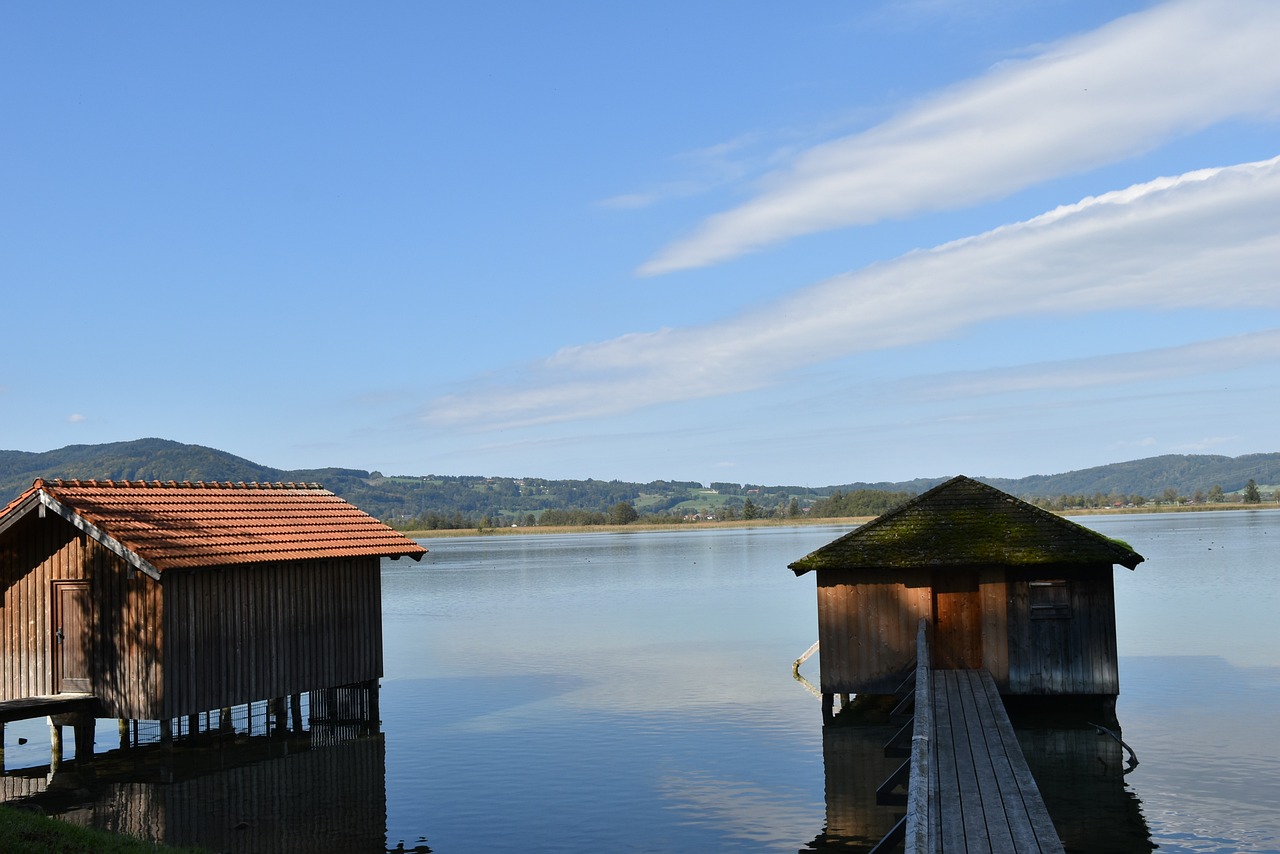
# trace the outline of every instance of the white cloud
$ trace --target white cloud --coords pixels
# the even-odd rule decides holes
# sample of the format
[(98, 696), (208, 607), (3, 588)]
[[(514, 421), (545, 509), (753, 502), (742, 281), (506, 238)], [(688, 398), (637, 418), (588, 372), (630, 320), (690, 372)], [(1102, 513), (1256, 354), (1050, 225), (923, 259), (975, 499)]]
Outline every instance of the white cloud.
[(73, 424), (77, 423), (81, 423), (87, 420), (86, 416), (79, 413), (75, 413), (68, 416), (67, 421)]
[(948, 399), (1049, 390), (1071, 390), (1128, 383), (1149, 383), (1192, 376), (1212, 374), (1266, 364), (1280, 364), (1280, 330), (1267, 330), (1179, 346), (1132, 353), (1116, 353), (1102, 356), (992, 370), (934, 375), (908, 385), (911, 395), (924, 399)]
[(872, 129), (806, 150), (787, 170), (774, 173), (754, 200), (709, 218), (693, 235), (669, 246), (638, 270), (647, 275), (713, 264), (802, 234), (939, 210), (953, 209), (1000, 197), (1054, 177), (1078, 173), (1147, 151), (1170, 139), (1237, 116), (1275, 116), (1280, 99), (1280, 64), (1274, 60), (1275, 45), (1280, 42), (1280, 4), (1267, 0), (1178, 0), (1120, 19), (1092, 33), (1061, 41), (1030, 61), (1004, 63), (984, 77), (946, 92)]
[[(489, 427), (517, 426), (615, 414), (657, 404), (734, 393), (773, 384), (795, 369), (857, 353), (938, 340), (985, 321), (1023, 316), (1064, 315), (1127, 309), (1171, 310), (1193, 308), (1280, 307), (1280, 158), (1157, 180), (1060, 208), (1037, 218), (879, 264), (802, 289), (784, 299), (718, 324), (629, 334), (609, 341), (563, 349), (532, 369), (512, 386), (482, 388), (436, 400), (424, 418), (432, 423), (469, 423)], [(1251, 346), (1264, 346), (1269, 339), (1259, 338)]]

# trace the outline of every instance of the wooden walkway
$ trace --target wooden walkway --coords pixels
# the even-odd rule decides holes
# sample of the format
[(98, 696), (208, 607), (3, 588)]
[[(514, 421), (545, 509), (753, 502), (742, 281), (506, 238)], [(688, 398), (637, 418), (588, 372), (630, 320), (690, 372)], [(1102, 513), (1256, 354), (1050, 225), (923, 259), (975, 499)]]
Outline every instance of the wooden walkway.
[(0, 701), (0, 724), (39, 717), (91, 711), (96, 697), (90, 693), (65, 694), (32, 697), (5, 701)]
[(886, 850), (901, 840), (908, 854), (1063, 854), (1064, 850), (1024, 756), (991, 674), (985, 670), (934, 670), (930, 667), (926, 624), (922, 621), (919, 636), (919, 663), (916, 674), (915, 703), (907, 785), (907, 815), (874, 851)]

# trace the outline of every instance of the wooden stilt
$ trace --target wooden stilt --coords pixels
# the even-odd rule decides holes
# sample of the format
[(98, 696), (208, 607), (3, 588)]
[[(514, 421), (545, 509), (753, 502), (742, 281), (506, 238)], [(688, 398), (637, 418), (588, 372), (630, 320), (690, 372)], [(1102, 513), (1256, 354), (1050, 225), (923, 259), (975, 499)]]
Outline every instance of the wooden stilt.
[(299, 734), (303, 732), (302, 710), (301, 706), (302, 694), (298, 693), (291, 696), (292, 727), (295, 734)]
[(271, 711), (274, 716), (275, 722), (275, 734), (284, 734), (287, 729), (287, 711), (286, 702), (284, 697), (277, 697), (270, 700)]
[(95, 729), (96, 721), (91, 714), (86, 713), (76, 716), (79, 718), (74, 725), (75, 756), (78, 766), (93, 759), (95, 744)]
[(163, 744), (171, 744), (173, 740), (173, 721), (170, 719), (163, 719), (158, 722), (159, 727), (160, 739)]
[(834, 694), (824, 692), (822, 695), (822, 716), (824, 724), (830, 724), (834, 718), (833, 712), (834, 698)]
[(50, 768), (51, 772), (57, 770), (61, 763), (63, 751), (63, 743), (61, 726), (57, 723), (53, 717), (47, 718), (50, 729), (51, 745), (51, 753)]
[(369, 716), (368, 727), (369, 734), (377, 734), (380, 730), (380, 713), (379, 692), (380, 688), (377, 680), (373, 680), (367, 683), (368, 699), (368, 712)]

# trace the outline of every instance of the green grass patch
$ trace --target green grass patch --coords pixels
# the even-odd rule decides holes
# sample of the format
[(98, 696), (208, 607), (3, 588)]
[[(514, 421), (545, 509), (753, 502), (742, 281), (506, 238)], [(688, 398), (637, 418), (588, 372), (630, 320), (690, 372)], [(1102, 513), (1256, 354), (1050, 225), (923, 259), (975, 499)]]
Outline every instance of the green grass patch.
[(0, 805), (0, 850), (13, 854), (113, 854), (155, 854), (160, 851), (166, 854), (199, 854), (200, 849), (167, 847), (129, 837), (77, 826), (27, 810)]

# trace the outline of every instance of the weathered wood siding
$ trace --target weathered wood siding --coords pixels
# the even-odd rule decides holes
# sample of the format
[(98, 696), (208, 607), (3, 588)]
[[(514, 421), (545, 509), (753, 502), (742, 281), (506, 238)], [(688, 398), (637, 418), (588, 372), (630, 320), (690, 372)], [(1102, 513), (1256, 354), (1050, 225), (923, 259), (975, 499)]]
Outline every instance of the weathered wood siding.
[(382, 675), (380, 564), (378, 557), (253, 564), (165, 573), (164, 655), (169, 679), (164, 699), (163, 717), (172, 717), (320, 688), (374, 680)]
[(0, 629), (3, 633), (4, 653), (0, 668), (0, 699), (15, 699), (53, 693), (51, 657), (52, 629), (50, 624), (52, 580), (84, 579), (84, 540), (58, 519), (32, 516), (22, 520), (7, 532), (0, 546), (0, 582), (3, 586), (3, 602), (0, 606)]
[(130, 580), (124, 561), (53, 514), (46, 517), (28, 516), (8, 531), (0, 545), (0, 575), (5, 593), (0, 611), (0, 635), (3, 639), (3, 655), (0, 659), (0, 700), (55, 694), (55, 654), (52, 593), (55, 581), (88, 580), (91, 599), (80, 654), (89, 662), (90, 690), (102, 700), (104, 715), (154, 719), (163, 682), (157, 653), (160, 600), (159, 585), (139, 572)]
[(90, 664), (90, 690), (100, 699), (105, 716), (150, 720), (163, 719), (321, 688), (375, 680), (383, 674), (379, 557), (255, 564), (196, 570), (169, 570), (160, 583), (141, 572), (132, 571), (123, 560), (52, 513), (42, 519), (33, 513), (12, 526), (0, 540), (0, 642), (0, 701), (56, 693), (53, 582), (88, 580), (91, 601), (81, 653)]
[(996, 683), (1002, 690), (1007, 683), (1009, 666), (1008, 623), (1008, 587), (1005, 569), (1000, 567), (986, 567), (978, 570), (981, 607), (982, 660), (981, 665), (991, 673)]
[(817, 574), (821, 685), (823, 693), (887, 693), (895, 689), (913, 662), (915, 623), (923, 615), (936, 626), (934, 665), (941, 668), (987, 668), (1003, 695), (1117, 695), (1119, 690), (1112, 567), (1057, 566), (1023, 570), (989, 566), (932, 570), (826, 570)]
[[(1008, 630), (1008, 674), (1004, 685), (997, 681), (1003, 693), (1018, 695), (1117, 695), (1119, 691), (1114, 595), (1111, 566), (1099, 567), (1062, 567), (1011, 571), (1009, 585)], [(1068, 606), (1056, 615), (1033, 613), (1033, 590), (1031, 581), (1063, 581), (1066, 586), (1055, 594)]]
[(824, 693), (889, 693), (895, 690), (915, 662), (916, 633), (920, 617), (933, 619), (928, 571), (870, 570), (857, 571), (827, 570), (817, 574), (817, 589), (820, 654), (820, 690)]

